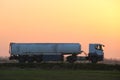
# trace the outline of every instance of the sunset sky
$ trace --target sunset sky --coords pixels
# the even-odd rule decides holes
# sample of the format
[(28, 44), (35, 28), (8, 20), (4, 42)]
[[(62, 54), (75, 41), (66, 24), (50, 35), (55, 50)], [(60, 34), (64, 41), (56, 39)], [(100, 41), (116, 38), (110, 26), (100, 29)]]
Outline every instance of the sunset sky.
[(16, 42), (39, 43), (46, 43), (44, 42), (50, 43), (50, 42), (54, 43), (58, 42), (71, 43), (79, 43), (82, 45), (82, 49), (86, 52), (88, 52), (88, 47), (89, 43), (101, 43), (105, 45), (104, 51), (105, 53), (105, 58), (109, 58), (120, 59), (120, 0), (0, 0), (0, 56), (9, 56), (9, 43), (12, 42)]

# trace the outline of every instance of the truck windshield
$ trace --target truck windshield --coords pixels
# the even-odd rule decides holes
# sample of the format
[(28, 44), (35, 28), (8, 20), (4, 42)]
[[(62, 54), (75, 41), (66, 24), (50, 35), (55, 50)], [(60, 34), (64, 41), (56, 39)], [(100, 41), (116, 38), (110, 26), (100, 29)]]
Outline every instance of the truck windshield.
[(96, 45), (96, 49), (99, 50), (103, 50), (103, 47), (105, 46), (101, 45)]

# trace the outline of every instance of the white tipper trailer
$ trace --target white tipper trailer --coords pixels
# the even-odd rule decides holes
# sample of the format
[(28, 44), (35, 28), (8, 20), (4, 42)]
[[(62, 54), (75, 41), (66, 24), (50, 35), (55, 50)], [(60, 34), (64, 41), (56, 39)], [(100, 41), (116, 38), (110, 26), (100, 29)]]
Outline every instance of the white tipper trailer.
[[(21, 63), (30, 62), (30, 63), (36, 61), (36, 62), (47, 61), (64, 61), (64, 55), (69, 54), (71, 55), (66, 58), (68, 62), (72, 63), (78, 60), (81, 60), (79, 59), (84, 57), (80, 57), (76, 55), (83, 53), (84, 53), (81, 49), (81, 45), (78, 43), (10, 43), (10, 47), (9, 51), (10, 55), (9, 59), (12, 60), (17, 60)], [(93, 63), (97, 63), (98, 61), (102, 61), (104, 57), (103, 46), (105, 45), (99, 44), (89, 44), (89, 51), (88, 56), (87, 54), (84, 58), (85, 60), (89, 60)]]

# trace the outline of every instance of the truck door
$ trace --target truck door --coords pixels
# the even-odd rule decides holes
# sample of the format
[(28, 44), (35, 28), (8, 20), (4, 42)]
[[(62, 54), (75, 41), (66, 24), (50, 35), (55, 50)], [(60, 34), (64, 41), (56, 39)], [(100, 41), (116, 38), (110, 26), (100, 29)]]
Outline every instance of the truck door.
[(89, 58), (92, 62), (93, 63), (97, 63), (97, 61), (102, 61), (104, 56), (103, 49), (104, 46), (101, 44), (90, 44), (89, 47)]
[(96, 44), (96, 49), (97, 59), (98, 61), (102, 61), (104, 57), (103, 47), (105, 47), (103, 45), (99, 44), (97, 46)]

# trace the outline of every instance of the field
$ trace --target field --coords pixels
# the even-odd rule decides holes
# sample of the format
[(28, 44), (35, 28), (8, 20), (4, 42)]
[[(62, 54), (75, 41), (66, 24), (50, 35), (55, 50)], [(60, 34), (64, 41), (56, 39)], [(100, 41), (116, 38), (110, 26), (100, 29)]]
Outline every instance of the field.
[(24, 64), (20, 64), (15, 61), (9, 61), (8, 58), (0, 58), (0, 80), (120, 80), (120, 61), (114, 60), (104, 60), (104, 62), (96, 64), (86, 63), (76, 63), (72, 64), (66, 63), (42, 63)]
[(75, 64), (59, 63), (51, 63), (53, 64), (49, 63), (31, 64), (24, 64), (8, 63), (1, 63), (0, 66), (0, 80), (119, 80), (120, 78), (120, 65), (115, 65), (99, 64)]
[(91, 71), (83, 70), (48, 70), (32, 69), (17, 69), (15, 70), (0, 70), (0, 80), (119, 80), (120, 78), (120, 72), (116, 71), (93, 71), (89, 70)]

